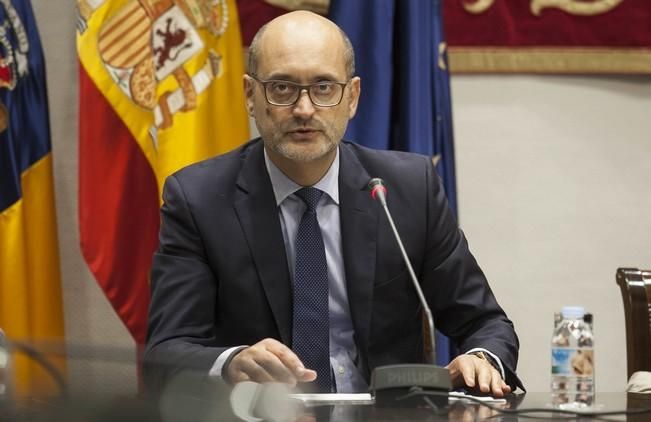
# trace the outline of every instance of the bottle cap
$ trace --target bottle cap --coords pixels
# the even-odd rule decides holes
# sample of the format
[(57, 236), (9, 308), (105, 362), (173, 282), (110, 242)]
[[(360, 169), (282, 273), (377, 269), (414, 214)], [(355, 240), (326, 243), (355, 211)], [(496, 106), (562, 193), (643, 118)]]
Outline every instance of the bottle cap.
[(562, 309), (562, 314), (565, 319), (579, 319), (584, 317), (585, 311), (584, 307), (578, 306), (564, 306)]

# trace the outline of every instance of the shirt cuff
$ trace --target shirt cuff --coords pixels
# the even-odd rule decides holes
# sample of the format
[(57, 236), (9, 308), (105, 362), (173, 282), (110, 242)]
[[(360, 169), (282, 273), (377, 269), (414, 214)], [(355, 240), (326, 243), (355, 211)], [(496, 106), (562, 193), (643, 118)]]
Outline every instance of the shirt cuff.
[(228, 381), (227, 378), (223, 372), (223, 370), (236, 354), (249, 346), (236, 346), (228, 349), (221, 353), (216, 360), (211, 368), (209, 372), (209, 376), (222, 379)]
[(498, 365), (500, 374), (503, 380), (505, 380), (505, 372), (501, 361), (496, 355), (489, 351), (483, 348), (476, 348), (469, 350), (464, 354), (469, 354), (473, 352), (477, 352), (480, 351), (490, 356), (497, 364)]

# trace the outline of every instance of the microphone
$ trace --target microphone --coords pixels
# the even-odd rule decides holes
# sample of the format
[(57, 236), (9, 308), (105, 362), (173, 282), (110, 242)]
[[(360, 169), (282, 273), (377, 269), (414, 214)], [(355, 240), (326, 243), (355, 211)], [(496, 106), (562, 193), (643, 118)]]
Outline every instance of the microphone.
[(368, 182), (368, 187), (371, 193), (372, 198), (378, 201), (384, 210), (397, 243), (401, 252), (404, 261), (406, 265), (414, 288), (419, 298), (428, 322), (431, 351), (430, 359), (432, 364), (436, 364), (436, 353), (433, 316), (425, 298), (412, 266), (402, 242), (387, 205), (386, 198), (387, 189), (382, 178), (373, 178)]
[[(410, 276), (414, 288), (417, 294), (428, 323), (431, 352), (430, 356), (431, 364), (408, 364), (388, 365), (377, 367), (372, 372), (370, 390), (375, 393), (376, 404), (396, 406), (401, 404), (408, 406), (414, 403), (407, 400), (401, 403), (395, 403), (399, 396), (404, 396), (408, 389), (416, 387), (428, 390), (435, 390), (443, 392), (450, 392), (451, 384), (448, 370), (436, 365), (436, 352), (434, 323), (431, 310), (426, 300), (387, 205), (386, 199), (387, 191), (384, 181), (380, 178), (372, 178), (367, 185), (373, 199), (377, 200), (384, 210)], [(447, 397), (441, 396), (434, 397), (437, 406), (447, 404)]]
[[(386, 196), (387, 190), (384, 184), (384, 181), (380, 178), (372, 178), (368, 184), (368, 188), (371, 194), (372, 198), (380, 202), (380, 203), (386, 211), (388, 213), (386, 200)], [(390, 214), (388, 214), (390, 221), (392, 222)], [(393, 231), (396, 235), (397, 237), (397, 232)]]

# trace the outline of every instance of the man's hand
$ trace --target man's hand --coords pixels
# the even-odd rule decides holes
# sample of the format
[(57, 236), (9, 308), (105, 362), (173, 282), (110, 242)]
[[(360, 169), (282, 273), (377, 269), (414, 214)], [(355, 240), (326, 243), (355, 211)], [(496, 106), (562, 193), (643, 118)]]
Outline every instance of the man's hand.
[(291, 349), (274, 339), (267, 338), (236, 354), (225, 369), (228, 380), (233, 383), (250, 380), (258, 383), (267, 382), (281, 382), (295, 386), (297, 382), (310, 382), (315, 380), (317, 376), (316, 372), (305, 368), (300, 360)]
[(486, 360), (473, 355), (465, 354), (457, 357), (446, 367), (449, 371), (453, 387), (464, 387), (497, 397), (501, 397), (511, 392), (511, 388), (503, 381), (499, 372)]

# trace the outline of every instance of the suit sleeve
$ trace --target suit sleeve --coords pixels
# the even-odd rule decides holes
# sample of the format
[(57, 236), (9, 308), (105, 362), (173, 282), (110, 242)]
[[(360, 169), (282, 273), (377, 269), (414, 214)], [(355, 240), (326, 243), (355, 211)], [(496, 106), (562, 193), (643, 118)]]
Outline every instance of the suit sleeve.
[(151, 298), (147, 341), (143, 367), (145, 383), (149, 391), (156, 391), (173, 376), (182, 371), (195, 372), (198, 378), (206, 376), (217, 358), (227, 347), (216, 347), (214, 323), (218, 281), (206, 261), (203, 241), (194, 222), (192, 211), (186, 199), (181, 185), (173, 175), (166, 180), (163, 195), (164, 204), (161, 209), (160, 245), (153, 258), (151, 277)]
[(475, 348), (484, 348), (498, 356), (504, 366), (507, 383), (514, 389), (523, 386), (515, 373), (518, 354), (519, 342), (512, 323), (497, 302), (483, 273), (469, 249), (467, 241), (448, 205), (441, 182), (432, 165), (427, 163), (426, 170), (428, 220), (426, 257), (423, 267), (425, 295), (432, 306), (436, 328), (453, 340), (462, 353)]

